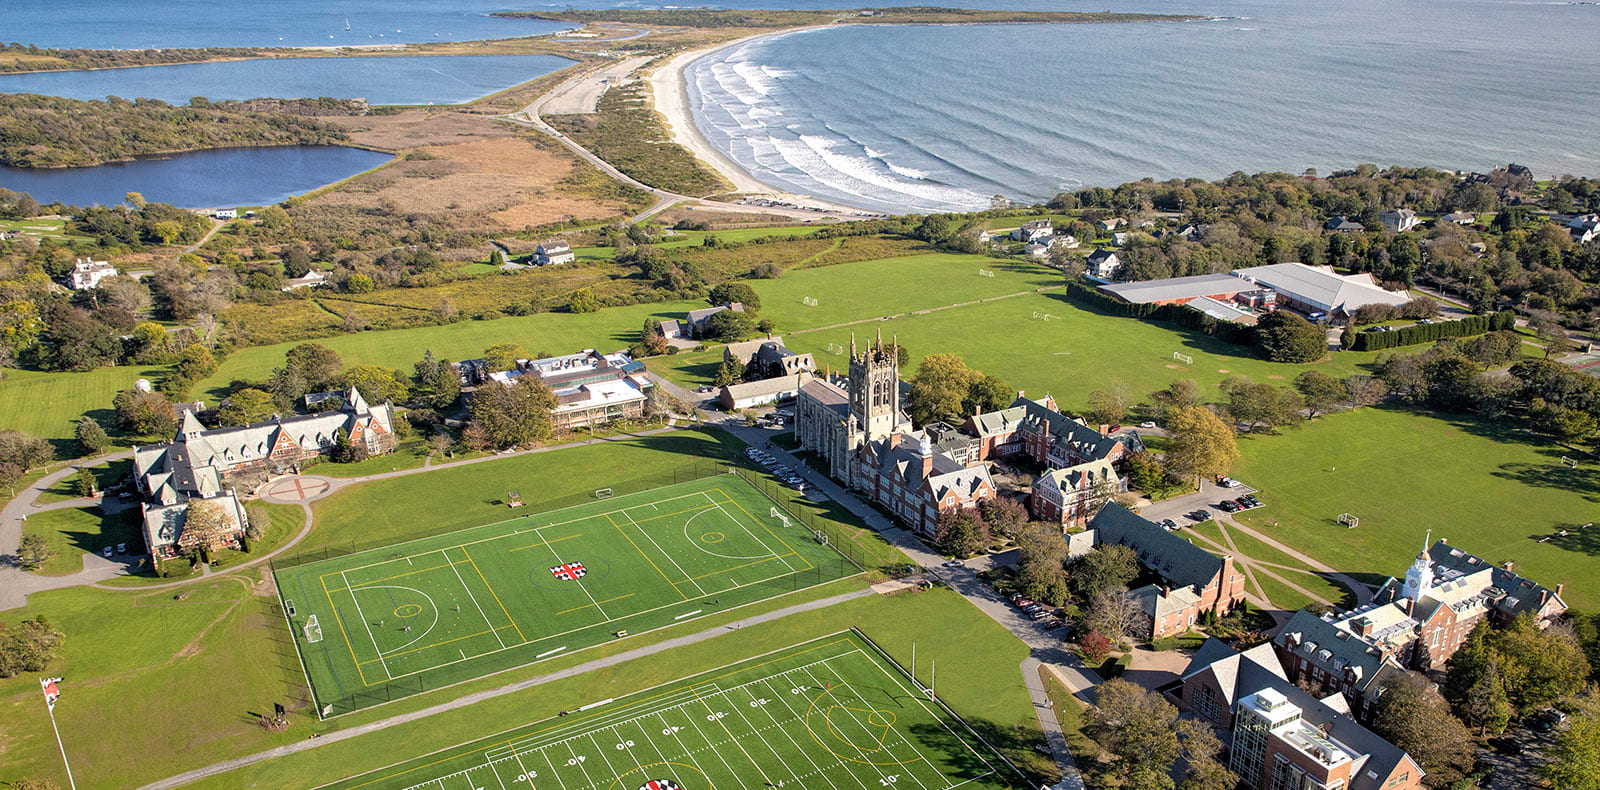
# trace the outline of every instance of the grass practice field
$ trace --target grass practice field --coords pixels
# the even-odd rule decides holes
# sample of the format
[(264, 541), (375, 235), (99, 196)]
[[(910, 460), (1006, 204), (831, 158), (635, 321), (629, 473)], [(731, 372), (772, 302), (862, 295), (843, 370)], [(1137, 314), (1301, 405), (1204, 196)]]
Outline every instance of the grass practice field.
[(1017, 787), (1015, 772), (960, 720), (929, 698), (921, 687), (859, 635), (848, 631), (615, 700), (594, 700), (567, 715), (518, 728), (332, 785), (337, 790), (464, 790), (530, 788), (570, 790), (705, 790), (737, 787), (940, 790), (961, 786), (984, 790)]
[(655, 628), (852, 575), (860, 570), (738, 475), (722, 475), (511, 520), (274, 571), (318, 706), (331, 706), (334, 716)]

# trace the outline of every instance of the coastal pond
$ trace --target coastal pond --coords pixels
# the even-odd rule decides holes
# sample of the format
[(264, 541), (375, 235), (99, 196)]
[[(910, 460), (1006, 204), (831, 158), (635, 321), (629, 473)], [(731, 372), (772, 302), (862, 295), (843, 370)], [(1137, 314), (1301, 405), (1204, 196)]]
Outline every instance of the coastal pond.
[(148, 200), (189, 208), (221, 207), (273, 204), (383, 164), (392, 158), (389, 154), (342, 146), (283, 146), (217, 149), (189, 152), (79, 168), (37, 169), (0, 166), (0, 187), (30, 194), (43, 203), (58, 202), (79, 205), (122, 203), (127, 192), (138, 191)]
[(484, 56), (397, 56), (278, 58), (95, 70), (0, 74), (0, 92), (41, 94), (83, 100), (102, 100), (109, 96), (156, 99), (182, 105), (198, 95), (215, 101), (260, 98), (363, 98), (373, 104), (452, 104), (468, 102), (572, 65), (573, 61), (552, 55), (488, 55)]

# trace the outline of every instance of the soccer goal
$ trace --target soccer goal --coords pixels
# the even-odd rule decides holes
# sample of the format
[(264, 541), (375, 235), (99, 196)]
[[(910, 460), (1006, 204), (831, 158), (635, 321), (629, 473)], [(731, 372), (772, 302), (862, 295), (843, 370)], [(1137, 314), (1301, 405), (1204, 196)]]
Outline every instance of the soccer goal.
[(1349, 513), (1343, 513), (1338, 516), (1338, 523), (1344, 525), (1348, 528), (1355, 528), (1359, 526), (1359, 518)]
[(1186, 364), (1192, 364), (1193, 360), (1192, 356), (1183, 354), (1175, 351), (1171, 357), (1176, 361), (1180, 361)]
[(994, 273), (990, 270), (985, 269), (981, 269), (977, 271), (980, 277), (994, 278)]
[(604, 488), (596, 489), (593, 494), (594, 498), (599, 499), (609, 498), (613, 496), (613, 489), (608, 487), (609, 488)]
[(803, 297), (802, 302), (805, 306), (815, 307), (819, 305), (819, 301), (816, 297)]
[(779, 519), (784, 527), (786, 528), (791, 526), (791, 522), (787, 515), (783, 513), (777, 508), (773, 507), (770, 512), (771, 517)]
[(830, 353), (834, 355), (842, 355), (844, 351), (843, 347), (833, 343), (828, 343), (826, 349)]
[(814, 533), (815, 539), (818, 544), (825, 546), (829, 544), (828, 536), (823, 532), (819, 530), (815, 530)]
[(318, 622), (316, 615), (312, 614), (309, 618), (303, 628), (306, 642), (309, 644), (317, 643), (322, 641), (322, 631)]
[(1566, 456), (1562, 456), (1560, 460), (1561, 465), (1567, 467), (1577, 469), (1578, 463), (1576, 459)]
[(1047, 313), (1038, 311), (1034, 311), (1032, 315), (1033, 318), (1038, 320), (1047, 321), (1055, 317)]

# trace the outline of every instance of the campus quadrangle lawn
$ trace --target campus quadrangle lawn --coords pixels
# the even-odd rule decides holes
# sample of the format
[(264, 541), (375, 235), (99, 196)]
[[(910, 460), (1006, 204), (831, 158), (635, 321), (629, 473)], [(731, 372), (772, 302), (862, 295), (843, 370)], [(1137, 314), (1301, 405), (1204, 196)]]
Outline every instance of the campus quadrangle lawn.
[(962, 786), (979, 790), (1018, 787), (1023, 779), (961, 721), (927, 697), (923, 689), (858, 633), (844, 632), (617, 699), (598, 700), (567, 715), (524, 726), (332, 785), (333, 790), (473, 790), (477, 788), (612, 788), (616, 790), (727, 787), (821, 787), (843, 790), (894, 788), (941, 790)]
[[(1564, 598), (1570, 606), (1592, 611), (1600, 607), (1600, 527), (1580, 532), (1574, 528), (1600, 516), (1600, 466), (1588, 460), (1571, 470), (1560, 463), (1564, 450), (1487, 421), (1461, 417), (1439, 418), (1401, 410), (1368, 408), (1324, 416), (1277, 436), (1242, 437), (1238, 478), (1259, 489), (1268, 506), (1239, 515), (1239, 519), (1358, 579), (1374, 582), (1403, 574), (1429, 534), (1493, 562), (1515, 561), (1515, 570), (1549, 587), (1565, 582)], [(1348, 512), (1360, 518), (1360, 526), (1349, 530), (1337, 523), (1338, 515)], [(1572, 536), (1540, 544), (1536, 538), (1569, 529)]]
[(860, 571), (740, 475), (722, 474), (684, 483), (517, 518), (416, 541), (276, 570), (275, 574), (319, 708), (329, 706), (334, 716), (612, 640), (852, 575)]

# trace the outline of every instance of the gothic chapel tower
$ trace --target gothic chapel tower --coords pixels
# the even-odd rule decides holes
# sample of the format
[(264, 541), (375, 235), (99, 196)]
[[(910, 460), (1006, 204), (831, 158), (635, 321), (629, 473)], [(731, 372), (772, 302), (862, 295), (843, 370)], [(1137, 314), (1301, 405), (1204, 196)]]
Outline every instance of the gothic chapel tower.
[(890, 436), (900, 424), (900, 397), (897, 343), (887, 346), (882, 341), (880, 328), (876, 341), (863, 353), (858, 354), (854, 335), (851, 340), (849, 378), (850, 413), (854, 424), (863, 432), (865, 441), (870, 442)]

